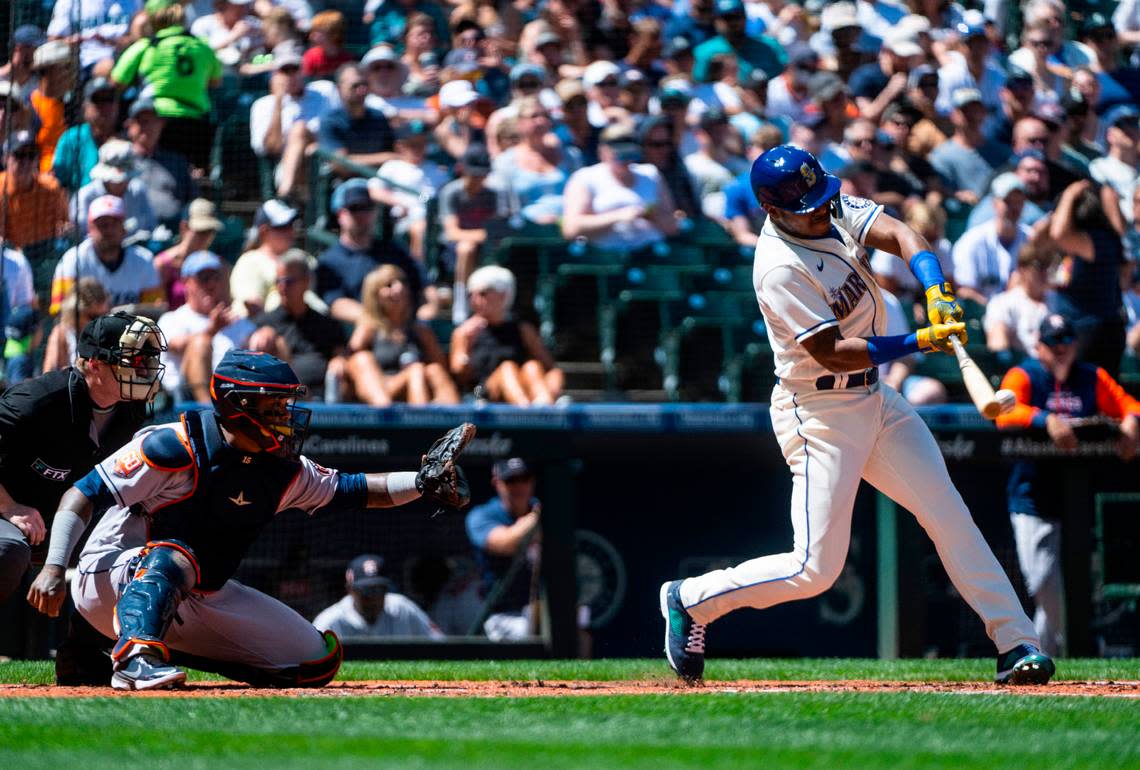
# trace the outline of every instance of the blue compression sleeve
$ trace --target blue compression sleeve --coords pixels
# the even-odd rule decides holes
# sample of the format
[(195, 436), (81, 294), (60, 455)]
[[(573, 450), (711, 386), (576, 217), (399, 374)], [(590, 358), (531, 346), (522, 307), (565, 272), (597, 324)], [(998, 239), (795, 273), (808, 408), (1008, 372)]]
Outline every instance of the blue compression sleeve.
[(367, 499), (367, 484), (365, 474), (361, 473), (347, 473), (339, 472), (337, 478), (337, 488), (328, 507), (343, 511), (357, 511), (362, 510), (366, 507)]
[(924, 290), (936, 285), (941, 286), (946, 283), (939, 260), (935, 254), (927, 249), (913, 255), (909, 261), (909, 266), (912, 272), (923, 285)]
[(866, 337), (868, 354), (872, 362), (877, 366), (920, 351), (916, 333), (906, 335)]

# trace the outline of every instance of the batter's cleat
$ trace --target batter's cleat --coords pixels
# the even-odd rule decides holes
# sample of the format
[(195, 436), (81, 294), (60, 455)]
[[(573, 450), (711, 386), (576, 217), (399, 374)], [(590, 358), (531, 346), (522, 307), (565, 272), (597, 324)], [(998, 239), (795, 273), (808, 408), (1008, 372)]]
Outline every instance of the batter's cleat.
[(149, 654), (137, 654), (117, 665), (111, 680), (113, 689), (134, 691), (138, 690), (169, 689), (182, 685), (186, 678), (185, 672), (178, 668), (167, 664)]
[(671, 668), (684, 680), (689, 683), (699, 683), (703, 678), (706, 625), (695, 622), (684, 607), (679, 594), (681, 580), (664, 583), (660, 590), (660, 609), (665, 621), (665, 637), (664, 650)]
[(997, 656), (997, 673), (994, 681), (999, 684), (1022, 685), (1045, 685), (1055, 673), (1055, 664), (1051, 658), (1033, 645), (1022, 644), (1003, 654)]

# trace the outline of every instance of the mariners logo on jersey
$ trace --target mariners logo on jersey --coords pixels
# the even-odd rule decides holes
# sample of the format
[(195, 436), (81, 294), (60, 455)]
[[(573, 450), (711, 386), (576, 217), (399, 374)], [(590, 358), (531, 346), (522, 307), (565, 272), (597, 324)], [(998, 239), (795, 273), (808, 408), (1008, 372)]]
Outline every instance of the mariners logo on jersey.
[(806, 183), (809, 187), (814, 187), (817, 180), (817, 176), (812, 168), (806, 163), (800, 165), (800, 173)]
[(847, 317), (857, 305), (869, 288), (866, 282), (855, 272), (850, 272), (840, 286), (828, 289), (831, 309), (836, 319), (841, 321)]

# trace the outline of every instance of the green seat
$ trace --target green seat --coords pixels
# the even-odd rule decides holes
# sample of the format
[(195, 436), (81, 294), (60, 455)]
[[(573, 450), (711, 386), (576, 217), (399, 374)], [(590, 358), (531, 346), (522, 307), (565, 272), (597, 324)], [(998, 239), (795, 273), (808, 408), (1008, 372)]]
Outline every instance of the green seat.
[(672, 400), (680, 400), (682, 391), (682, 359), (686, 340), (700, 330), (713, 330), (719, 335), (721, 344), (720, 368), (722, 381), (718, 386), (726, 396), (734, 390), (724, 376), (742, 363), (740, 359), (749, 344), (756, 341), (760, 312), (752, 292), (726, 291), (710, 291), (690, 297), (684, 315), (663, 339), (664, 364), (664, 387)]

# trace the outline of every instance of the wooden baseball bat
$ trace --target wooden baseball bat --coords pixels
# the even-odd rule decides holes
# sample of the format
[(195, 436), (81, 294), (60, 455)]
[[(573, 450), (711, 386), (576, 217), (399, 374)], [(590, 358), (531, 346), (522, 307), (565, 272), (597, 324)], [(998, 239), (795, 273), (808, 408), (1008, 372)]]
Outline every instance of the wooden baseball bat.
[(968, 392), (978, 411), (987, 419), (994, 420), (1007, 407), (1003, 403), (1006, 399), (1000, 399), (995, 393), (987, 378), (966, 351), (959, 338), (955, 335), (949, 338), (959, 365), (960, 371)]

